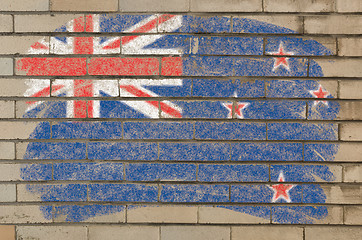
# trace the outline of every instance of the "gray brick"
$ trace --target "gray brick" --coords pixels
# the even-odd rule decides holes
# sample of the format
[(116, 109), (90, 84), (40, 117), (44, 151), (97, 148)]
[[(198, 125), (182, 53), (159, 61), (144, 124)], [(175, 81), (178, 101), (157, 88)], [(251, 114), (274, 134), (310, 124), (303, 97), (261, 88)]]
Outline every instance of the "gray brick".
[(186, 240), (184, 239), (191, 240), (202, 240), (206, 239), (211, 240), (215, 240), (230, 239), (230, 227), (210, 226), (161, 226), (161, 240)]
[(0, 15), (0, 32), (12, 32), (13, 30), (13, 19), (11, 15)]
[(328, 16), (306, 16), (305, 18), (304, 25), (305, 33), (320, 34), (362, 34), (362, 16), (334, 15)]
[(119, 3), (120, 11), (127, 12), (149, 12), (160, 11), (181, 12), (185, 12), (189, 11), (189, 0), (131, 0), (133, 1), (125, 0), (119, 0)]
[(56, 14), (54, 15), (15, 15), (14, 17), (15, 25), (15, 32), (54, 32), (54, 30), (66, 24), (70, 21), (74, 19), (83, 16), (78, 14), (77, 15), (73, 14)]
[(239, 1), (231, 0), (191, 0), (190, 6), (190, 10), (194, 12), (261, 12), (262, 10), (262, 1), (260, 0), (237, 0)]
[(50, 0), (50, 7), (51, 11), (95, 11), (99, 12), (116, 11), (118, 10), (118, 0), (101, 0), (103, 1), (95, 0), (76, 0), (78, 1), (70, 0)]
[(16, 200), (16, 185), (14, 184), (0, 184), (0, 202), (15, 202)]
[(231, 227), (232, 236), (231, 240), (257, 240), (255, 239), (262, 240), (268, 240), (272, 239), (285, 240), (303, 240), (303, 228), (299, 227), (295, 227), (275, 226), (274, 227), (270, 226), (243, 226), (239, 227)]
[(345, 224), (352, 225), (362, 225), (362, 206), (345, 206), (344, 211), (345, 209)]
[(87, 227), (83, 226), (18, 226), (17, 229), (17, 233), (18, 239), (26, 239), (49, 240), (63, 240), (67, 239), (82, 240), (87, 240)]
[(354, 240), (358, 240), (362, 239), (362, 233), (361, 228), (355, 228), (340, 226), (334, 226), (332, 227), (306, 227), (305, 232), (305, 240), (339, 240), (343, 239)]
[(362, 56), (362, 39), (360, 38), (341, 38), (339, 39), (338, 40), (338, 55), (343, 56)]
[(0, 3), (0, 7), (1, 11), (48, 11), (49, 9), (49, 0), (1, 0)]
[[(49, 37), (29, 36), (0, 36), (0, 54), (30, 54), (32, 53), (30, 46), (39, 41), (46, 43), (50, 42), (49, 41)], [(49, 51), (50, 50), (45, 50), (48, 51), (43, 53), (48, 55)]]
[(267, 12), (333, 12), (335, 3), (334, 0), (264, 0), (264, 10)]
[(362, 1), (360, 0), (336, 0), (336, 8), (337, 12), (362, 12)]
[(89, 226), (89, 240), (105, 240), (103, 239), (112, 240), (119, 240), (121, 235), (123, 240), (134, 240), (136, 239), (159, 240), (159, 227), (153, 226), (112, 226), (101, 225), (97, 226)]
[(50, 223), (51, 221), (52, 220), (46, 219), (45, 219), (43, 214), (39, 207), (39, 205), (25, 205), (21, 206), (17, 205), (4, 205), (0, 206), (0, 221), (5, 224), (10, 223), (14, 224), (21, 223)]
[(362, 141), (362, 123), (345, 123), (340, 125), (340, 139), (344, 141)]
[(0, 58), (0, 75), (6, 75), (4, 76), (13, 75), (13, 59), (9, 58)]

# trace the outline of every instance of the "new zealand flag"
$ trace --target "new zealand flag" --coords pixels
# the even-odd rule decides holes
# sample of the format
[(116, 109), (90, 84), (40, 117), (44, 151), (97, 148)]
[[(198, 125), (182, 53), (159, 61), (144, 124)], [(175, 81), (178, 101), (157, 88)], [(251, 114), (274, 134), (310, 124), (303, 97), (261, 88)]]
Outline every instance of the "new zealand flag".
[(29, 89), (24, 94), (30, 98), (25, 118), (45, 118), (31, 134), (24, 159), (47, 161), (39, 164), (23, 164), (21, 177), (27, 181), (49, 181), (43, 184), (28, 184), (26, 190), (40, 198), (44, 202), (55, 202), (41, 208), (46, 218), (64, 216), (66, 221), (85, 221), (92, 217), (144, 206), (157, 206), (180, 203), (189, 206), (214, 206), (282, 223), (314, 223), (327, 217), (326, 196), (319, 183), (334, 181), (333, 169), (315, 161), (331, 161), (338, 150), (338, 145), (318, 142), (337, 140), (337, 125), (307, 120), (330, 120), (337, 117), (339, 106), (327, 89), (317, 81), (307, 79), (323, 76), (322, 69), (310, 56), (331, 55), (331, 51), (316, 41), (293, 37), (294, 31), (267, 23), (240, 17), (209, 17), (158, 14), (154, 15), (91, 15), (75, 19), (56, 30), (58, 36), (41, 40), (31, 46), (29, 53), (42, 55), (18, 60), (17, 69), (34, 78), (28, 80)]

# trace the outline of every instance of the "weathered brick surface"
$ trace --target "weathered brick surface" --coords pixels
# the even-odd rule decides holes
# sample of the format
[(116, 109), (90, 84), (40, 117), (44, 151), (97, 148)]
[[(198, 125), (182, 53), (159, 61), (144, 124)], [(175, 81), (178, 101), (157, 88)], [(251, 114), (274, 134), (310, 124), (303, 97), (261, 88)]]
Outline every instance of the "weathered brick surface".
[(141, 208), (137, 207), (128, 209), (127, 214), (127, 222), (130, 223), (197, 223), (197, 207), (167, 206), (161, 207), (151, 207)]
[(126, 240), (143, 239), (155, 240), (159, 240), (159, 227), (153, 226), (89, 226), (89, 240), (101, 240), (105, 238), (105, 237), (109, 240), (118, 240), (122, 235), (122, 239)]
[(338, 41), (338, 55), (343, 56), (362, 56), (362, 39), (358, 38), (339, 38)]
[(262, 1), (260, 0), (247, 0), (235, 1), (225, 0), (219, 1), (215, 0), (211, 1), (203, 0), (191, 0), (190, 5), (190, 10), (196, 12), (258, 12), (262, 11)]
[(339, 89), (340, 98), (343, 99), (362, 99), (362, 91), (361, 93), (362, 85), (362, 81), (358, 80), (344, 80), (340, 82)]
[(15, 102), (13, 101), (0, 101), (0, 109), (2, 109), (2, 111), (0, 113), (0, 118), (13, 118), (14, 116), (14, 112)]
[(0, 75), (5, 75), (5, 76), (9, 75), (13, 75), (13, 59), (9, 58), (0, 58)]
[(53, 240), (72, 239), (87, 240), (87, 227), (79, 226), (46, 226), (48, 227), (42, 226), (21, 226), (17, 228), (17, 239), (32, 239), (47, 240), (51, 239)]
[(359, 143), (341, 143), (339, 146), (339, 150), (334, 159), (334, 161), (351, 162), (360, 162), (362, 159), (362, 145)]
[(346, 165), (348, 166), (344, 166), (344, 182), (362, 182), (362, 166), (360, 165)]
[[(37, 122), (9, 122), (3, 121), (5, 122), (0, 122), (0, 126), (3, 130), (0, 134), (0, 139), (27, 139), (31, 133), (39, 123)], [(43, 137), (48, 138), (49, 138), (50, 134), (50, 126), (49, 128), (49, 132)], [(46, 123), (47, 126), (50, 123)]]
[(352, 13), (357, 12), (357, 13), (362, 11), (362, 2), (358, 0), (336, 0), (336, 8), (337, 12), (350, 12)]
[(362, 207), (360, 206), (347, 206), (344, 208), (345, 212), (344, 219), (345, 219), (344, 223), (350, 225), (360, 225), (362, 224), (362, 220), (361, 216), (362, 212)]
[(287, 240), (291, 239), (296, 240), (303, 240), (303, 228), (299, 227), (284, 227), (256, 226), (243, 226), (241, 227), (231, 227), (231, 235), (232, 235), (231, 239), (234, 240), (244, 239), (247, 240), (252, 240), (256, 239), (261, 240), (278, 239), (283, 240)]
[(49, 37), (28, 36), (15, 36), (17, 37), (11, 36), (1, 36), (0, 39), (1, 44), (0, 47), (0, 54), (27, 54), (32, 52), (29, 52), (30, 45), (31, 45), (40, 40), (42, 40), (45, 42), (49, 42)]
[(15, 202), (16, 200), (16, 185), (14, 184), (0, 184), (0, 202)]
[(11, 142), (0, 142), (0, 159), (7, 160), (15, 159), (15, 144)]
[(13, 19), (11, 15), (5, 15), (1, 14), (0, 17), (0, 32), (12, 32), (13, 30)]
[(340, 204), (361, 204), (362, 202), (362, 189), (360, 186), (356, 185), (323, 185), (322, 187), (325, 193), (327, 198), (326, 201), (327, 203)]
[(345, 239), (356, 240), (361, 239), (362, 235), (361, 229), (357, 227), (352, 228), (350, 227), (306, 227), (305, 232), (305, 239), (308, 240), (336, 240)]
[(71, 0), (50, 0), (50, 10), (53, 11), (93, 11), (106, 12), (110, 12), (117, 11), (118, 9), (118, 0), (106, 0), (99, 2), (101, 1), (93, 0), (78, 0), (75, 2)]
[(267, 12), (333, 12), (335, 3), (334, 0), (265, 0), (264, 3), (264, 10)]
[(362, 107), (362, 101), (340, 101), (339, 103), (341, 107), (341, 110), (338, 116), (338, 119), (345, 120), (362, 120), (362, 114), (360, 110)]
[(341, 140), (346, 141), (361, 141), (362, 139), (362, 124), (358, 123), (350, 123), (346, 124), (341, 124), (340, 130), (341, 132)]
[(146, 0), (136, 0), (132, 1), (124, 0), (119, 0), (119, 5), (120, 11), (127, 12), (146, 12), (151, 11), (149, 12), (157, 11), (164, 12), (162, 11), (179, 12), (185, 12), (189, 11), (189, 1), (187, 0)]
[(13, 225), (0, 225), (0, 229), (1, 237), (2, 240), (14, 240), (15, 238), (15, 226)]
[(5, 205), (1, 205), (0, 208), (0, 223), (8, 224), (35, 223), (49, 223), (52, 221), (50, 220), (45, 218), (38, 205)]
[(230, 227), (208, 226), (161, 226), (161, 240), (166, 240), (170, 239), (179, 240), (183, 239), (196, 240), (208, 239), (213, 240), (230, 239)]
[(26, 1), (18, 0), (2, 0), (0, 3), (0, 9), (3, 11), (48, 11), (49, 9), (49, 0), (30, 0)]
[(60, 28), (61, 24), (66, 23), (71, 20), (79, 17), (83, 15), (77, 14), (78, 15), (70, 14), (55, 14), (53, 15), (15, 15), (14, 18), (14, 31), (17, 32), (53, 32), (56, 28)]
[(0, 81), (1, 86), (2, 86), (0, 90), (0, 96), (3, 97), (23, 97), (25, 92), (28, 88), (29, 84), (38, 84), (44, 86), (49, 86), (50, 84), (50, 80), (39, 79), (32, 81), (34, 82), (30, 82), (27, 80), (23, 79), (5, 78), (1, 78)]
[(362, 59), (319, 59), (315, 61), (323, 68), (324, 77), (362, 77), (362, 69), (358, 67), (362, 64)]
[(304, 23), (304, 29), (305, 33), (320, 34), (360, 34), (361, 32), (362, 20), (361, 22), (362, 17), (354, 15), (333, 15), (329, 16), (306, 16)]

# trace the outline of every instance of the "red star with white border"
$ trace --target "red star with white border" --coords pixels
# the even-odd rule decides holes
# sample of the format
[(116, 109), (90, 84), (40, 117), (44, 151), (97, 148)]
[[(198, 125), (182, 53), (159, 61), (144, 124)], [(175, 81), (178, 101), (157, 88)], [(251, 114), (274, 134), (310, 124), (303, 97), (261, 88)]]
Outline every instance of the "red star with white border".
[[(243, 113), (242, 110), (246, 108), (249, 104), (250, 103), (242, 102), (235, 102), (235, 106), (232, 102), (226, 102), (221, 104), (229, 110), (228, 118), (232, 118), (233, 117), (232, 115), (233, 109), (234, 107), (235, 116), (240, 119), (244, 119)], [(237, 95), (235, 92), (234, 95), (235, 99), (237, 96)]]
[[(325, 98), (331, 94), (328, 91), (324, 90), (323, 89), (321, 85), (320, 84), (317, 90), (311, 90), (308, 92), (316, 98)], [(328, 106), (328, 102), (326, 101), (314, 101), (314, 106), (321, 102), (322, 103), (326, 105), (327, 106)]]
[[(275, 184), (277, 185), (272, 185), (268, 187), (272, 190), (273, 190), (274, 194), (273, 193), (272, 201), (273, 203), (280, 199), (284, 199), (285, 201), (289, 203), (291, 202), (291, 197), (290, 199), (289, 191), (296, 185), (286, 184)], [(283, 172), (280, 172), (278, 179), (278, 182), (283, 182), (285, 181), (284, 177)]]
[[(289, 58), (287, 57), (275, 57), (274, 60), (273, 72), (279, 68), (281, 66), (282, 66), (289, 71), (290, 71), (289, 60), (288, 62)], [(292, 52), (286, 52), (285, 53), (284, 48), (282, 41), (279, 46), (279, 48), (277, 52), (268, 52), (268, 54), (277, 56), (294, 55), (294, 53)]]

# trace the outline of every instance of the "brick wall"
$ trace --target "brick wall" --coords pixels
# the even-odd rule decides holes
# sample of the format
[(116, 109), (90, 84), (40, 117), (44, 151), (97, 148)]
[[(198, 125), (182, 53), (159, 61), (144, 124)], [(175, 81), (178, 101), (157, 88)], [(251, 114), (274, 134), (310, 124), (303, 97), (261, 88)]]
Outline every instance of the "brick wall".
[(0, 0), (0, 240), (24, 239), (133, 239), (232, 239), (296, 239), (301, 240), (362, 239), (362, 192), (361, 188), (362, 174), (362, 93), (362, 57), (362, 0), (76, 0)]

